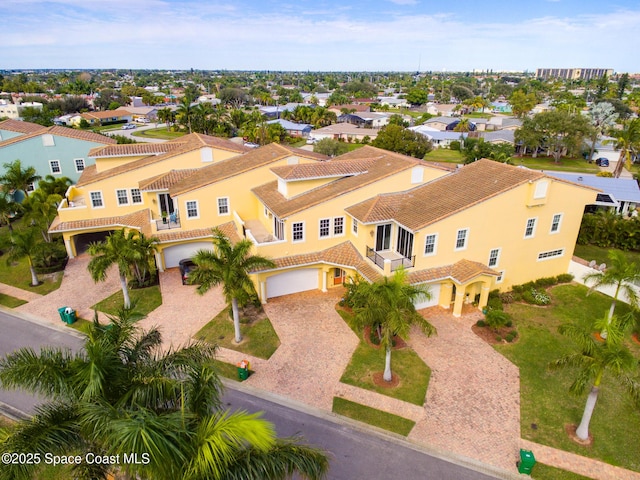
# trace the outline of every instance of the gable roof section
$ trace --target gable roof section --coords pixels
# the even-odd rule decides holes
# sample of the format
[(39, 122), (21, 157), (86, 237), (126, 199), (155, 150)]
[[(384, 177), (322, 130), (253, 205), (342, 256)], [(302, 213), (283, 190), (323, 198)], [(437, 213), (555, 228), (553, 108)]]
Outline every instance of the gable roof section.
[(201, 169), (184, 169), (180, 170), (171, 170), (171, 171), (148, 179), (142, 180), (139, 183), (140, 190), (152, 191), (161, 190), (165, 190), (178, 183), (184, 179), (199, 171)]
[[(212, 228), (202, 228), (204, 229), (184, 230), (173, 230), (156, 234), (156, 237), (160, 243), (170, 243), (178, 241), (202, 239), (213, 239), (213, 232)], [(234, 244), (240, 241), (241, 239), (236, 229), (234, 222), (229, 222), (217, 226), (230, 240)]]
[(373, 162), (370, 158), (369, 160), (330, 160), (320, 163), (279, 166), (271, 168), (271, 171), (279, 177), (285, 180), (304, 180), (322, 178), (338, 177), (354, 175), (365, 173)]
[(21, 121), (12, 119), (8, 119), (0, 122), (0, 130), (5, 130), (14, 132), (18, 133), (27, 134), (33, 133), (48, 128), (41, 125), (29, 122)]
[[(78, 181), (76, 186), (83, 186), (101, 180), (115, 176), (138, 169), (142, 167), (166, 160), (182, 154), (208, 146), (213, 146), (224, 145), (224, 149), (233, 152), (241, 153), (252, 150), (246, 147), (238, 145), (228, 140), (206, 136), (199, 134), (193, 134), (181, 137), (177, 143), (178, 147), (168, 152), (157, 155), (152, 155), (129, 162), (98, 173), (95, 165), (85, 168)], [(134, 143), (128, 146), (135, 146)]]
[[(88, 131), (81, 130), (60, 126), (42, 127), (39, 129), (33, 129), (33, 131), (29, 133), (8, 139), (4, 141), (0, 142), (0, 147), (17, 143), (24, 141), (47, 134), (96, 143), (100, 143), (104, 145), (117, 144), (116, 140), (108, 136), (103, 135)], [(3, 127), (0, 123), (0, 129)], [(15, 122), (18, 123), (26, 123), (24, 122)]]
[(150, 222), (151, 214), (149, 209), (143, 209), (126, 215), (118, 216), (61, 222), (56, 216), (49, 229), (50, 233), (83, 230), (95, 228), (120, 228), (124, 227), (133, 228), (143, 231), (143, 233), (148, 234), (150, 230)]
[(94, 148), (89, 151), (88, 156), (94, 158), (118, 157), (144, 155), (156, 155), (169, 152), (183, 146), (184, 144), (164, 142), (165, 143), (147, 143), (125, 144), (117, 144)]
[(497, 276), (500, 274), (482, 263), (471, 261), (466, 259), (462, 259), (454, 264), (411, 272), (407, 277), (409, 284), (417, 284), (435, 281), (450, 278), (462, 285), (463, 284), (481, 275), (488, 275)]
[(123, 116), (131, 115), (131, 112), (125, 109), (117, 109), (115, 110), (95, 111), (82, 113), (79, 115), (83, 118), (88, 119), (96, 119), (100, 120), (108, 118)]
[[(385, 153), (369, 159), (370, 163), (367, 171), (358, 175), (344, 176), (291, 198), (287, 200), (277, 189), (277, 180), (252, 189), (255, 195), (276, 215), (282, 219), (290, 215), (352, 191), (415, 166), (419, 161), (410, 157), (379, 150)], [(334, 161), (346, 161), (354, 157), (363, 159), (362, 153), (359, 155), (348, 156), (349, 154), (334, 158)]]
[(507, 165), (484, 158), (457, 170), (452, 174), (436, 179), (429, 183), (404, 192), (377, 196), (345, 209), (351, 215), (362, 223), (373, 223), (394, 220), (406, 227), (415, 231), (525, 183), (546, 177), (543, 173), (523, 168)]
[(170, 190), (171, 196), (176, 196), (220, 181), (243, 173), (258, 167), (266, 165), (291, 156), (297, 156), (317, 160), (327, 160), (326, 156), (304, 150), (288, 147), (276, 143), (272, 143), (256, 149), (250, 149), (244, 155), (217, 162), (202, 168), (195, 174), (174, 185)]

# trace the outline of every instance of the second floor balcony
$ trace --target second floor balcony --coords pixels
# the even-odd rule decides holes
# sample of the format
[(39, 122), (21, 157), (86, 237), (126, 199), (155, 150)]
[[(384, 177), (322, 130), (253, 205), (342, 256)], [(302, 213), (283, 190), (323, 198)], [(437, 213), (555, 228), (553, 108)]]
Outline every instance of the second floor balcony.
[(366, 257), (383, 270), (385, 270), (385, 262), (390, 263), (390, 271), (392, 272), (401, 267), (407, 269), (415, 266), (415, 255), (407, 257), (395, 251), (390, 250), (382, 251), (376, 251), (372, 248), (367, 246), (366, 251)]

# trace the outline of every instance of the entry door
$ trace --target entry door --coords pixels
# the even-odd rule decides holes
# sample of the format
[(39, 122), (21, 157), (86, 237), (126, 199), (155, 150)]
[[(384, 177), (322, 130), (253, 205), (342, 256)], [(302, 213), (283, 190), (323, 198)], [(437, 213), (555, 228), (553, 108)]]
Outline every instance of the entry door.
[(163, 193), (158, 195), (158, 201), (160, 209), (159, 213), (166, 212), (169, 214), (173, 213), (175, 209), (174, 208), (173, 200), (171, 198), (169, 194)]
[(345, 274), (346, 272), (340, 268), (334, 268), (334, 285), (339, 285), (344, 283), (345, 278)]
[(376, 238), (376, 251), (388, 250), (390, 249), (391, 229), (391, 224), (377, 225)]
[(398, 253), (402, 255), (406, 258), (412, 258), (412, 251), (414, 235), (410, 232), (404, 229), (405, 228), (398, 227), (398, 231), (396, 249)]

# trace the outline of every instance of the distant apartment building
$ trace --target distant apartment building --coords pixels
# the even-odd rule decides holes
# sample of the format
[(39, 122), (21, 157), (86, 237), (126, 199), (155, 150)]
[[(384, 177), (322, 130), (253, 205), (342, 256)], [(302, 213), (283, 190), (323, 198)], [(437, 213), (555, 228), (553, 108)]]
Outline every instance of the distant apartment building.
[(14, 120), (20, 120), (23, 110), (28, 107), (41, 110), (43, 106), (43, 103), (33, 102), (15, 103), (17, 104), (10, 103), (4, 100), (0, 100), (0, 118), (6, 118)]
[(567, 80), (589, 80), (602, 78), (604, 76), (611, 77), (613, 74), (613, 69), (597, 68), (538, 68), (536, 71), (536, 77), (544, 79), (555, 78), (559, 78)]

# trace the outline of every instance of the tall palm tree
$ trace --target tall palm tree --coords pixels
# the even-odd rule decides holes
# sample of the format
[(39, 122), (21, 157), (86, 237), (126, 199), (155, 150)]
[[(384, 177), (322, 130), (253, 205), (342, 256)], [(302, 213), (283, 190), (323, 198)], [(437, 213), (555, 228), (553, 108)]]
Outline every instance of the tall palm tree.
[(625, 319), (618, 319), (615, 315), (612, 319), (607, 317), (596, 323), (596, 327), (607, 333), (604, 341), (598, 341), (591, 335), (591, 330), (574, 323), (564, 324), (559, 327), (559, 332), (574, 340), (577, 346), (577, 351), (566, 355), (548, 365), (552, 369), (570, 367), (578, 370), (576, 378), (570, 388), (571, 393), (582, 394), (591, 383), (591, 386), (581, 421), (576, 431), (577, 437), (582, 440), (589, 440), (589, 425), (597, 401), (602, 379), (605, 373), (610, 372), (629, 393), (636, 404), (640, 407), (640, 384), (629, 375), (637, 370), (637, 361), (631, 352), (622, 344), (629, 321)]
[(54, 194), (63, 197), (65, 196), (68, 189), (73, 183), (71, 179), (67, 177), (55, 177), (52, 175), (46, 175), (43, 180), (42, 178), (38, 185), (38, 190), (42, 190), (45, 195), (50, 195)]
[(128, 232), (127, 239), (131, 242), (132, 256), (132, 260), (131, 269), (136, 280), (139, 286), (143, 286), (148, 280), (155, 278), (156, 269), (155, 260), (156, 246), (159, 240), (155, 237), (147, 237), (143, 234), (132, 230)]
[(215, 286), (222, 285), (224, 296), (227, 304), (231, 304), (233, 317), (236, 343), (242, 342), (242, 337), (240, 330), (239, 305), (245, 305), (256, 295), (254, 286), (249, 276), (249, 272), (258, 269), (275, 267), (274, 262), (267, 258), (250, 254), (254, 244), (246, 239), (238, 242), (234, 245), (228, 237), (216, 227), (213, 231), (213, 250), (199, 250), (193, 259), (197, 267), (189, 276), (189, 282), (199, 284), (198, 293), (203, 294)]
[(618, 162), (614, 171), (614, 177), (617, 178), (621, 175), (623, 167), (631, 168), (632, 158), (640, 152), (640, 118), (635, 118), (625, 123), (623, 130), (616, 130), (610, 131), (615, 140), (607, 140), (606, 143), (614, 143), (616, 150), (620, 150), (620, 154)]
[(21, 160), (17, 159), (15, 161), (4, 164), (5, 173), (0, 178), (0, 182), (9, 190), (17, 190), (22, 191), (28, 198), (28, 187), (41, 179), (41, 176), (37, 174), (36, 169), (30, 166), (25, 168), (22, 167)]
[[(38, 353), (26, 347), (0, 360), (0, 380), (5, 388), (20, 388), (46, 397), (50, 401), (37, 409), (35, 417), (23, 421), (3, 438), (0, 452), (23, 451), (38, 453), (43, 458), (46, 452), (56, 455), (85, 455), (90, 452), (96, 455), (136, 455), (141, 463), (123, 463), (116, 467), (133, 478), (168, 480), (175, 479), (289, 478), (295, 472), (310, 480), (322, 479), (329, 467), (325, 452), (303, 444), (296, 438), (277, 439), (271, 424), (261, 419), (259, 414), (224, 411), (221, 399), (222, 385), (213, 367), (215, 347), (197, 343), (175, 350), (163, 351), (160, 333), (154, 329), (144, 332), (134, 325), (141, 318), (123, 307), (117, 316), (110, 317), (111, 325), (105, 328), (95, 320), (85, 337), (84, 348), (76, 352), (65, 349), (45, 347)], [(112, 466), (73, 466), (73, 477), (81, 479), (106, 479), (116, 472)], [(0, 471), (0, 479), (31, 478), (36, 465), (3, 467)]]
[(383, 379), (388, 382), (392, 381), (391, 360), (393, 337), (397, 335), (403, 337), (407, 337), (411, 325), (417, 324), (428, 337), (435, 334), (436, 330), (423, 316), (416, 312), (414, 302), (419, 299), (430, 299), (430, 293), (425, 287), (406, 284), (406, 272), (401, 268), (394, 272), (392, 277), (386, 277), (371, 284), (364, 282), (358, 284), (357, 300), (355, 309), (356, 319), (361, 325), (367, 325), (378, 330), (381, 347), (385, 349), (385, 366)]
[(189, 133), (192, 133), (191, 121), (194, 114), (194, 108), (192, 107), (190, 99), (187, 97), (183, 97), (180, 102), (176, 111), (176, 116), (180, 121), (182, 123), (186, 124), (188, 129)]
[(638, 308), (640, 299), (633, 285), (635, 283), (640, 281), (640, 268), (633, 262), (629, 262), (621, 251), (615, 250), (610, 250), (608, 256), (610, 263), (608, 267), (603, 271), (593, 272), (582, 277), (586, 285), (591, 284), (590, 292), (599, 287), (612, 286), (615, 290), (607, 317), (609, 323), (614, 316), (616, 306), (620, 293), (624, 293), (630, 306), (635, 309)]
[(158, 118), (161, 122), (166, 124), (166, 127), (168, 131), (172, 122), (173, 124), (174, 113), (169, 107), (165, 107), (163, 108), (158, 110)]
[(57, 208), (63, 197), (58, 194), (48, 194), (44, 191), (38, 188), (30, 197), (26, 198), (22, 205), (24, 212), (24, 218), (30, 222), (34, 226), (38, 227), (44, 240), (49, 243), (52, 242), (52, 237), (49, 231), (49, 227), (51, 223), (57, 215)]
[(96, 282), (106, 280), (108, 270), (112, 265), (117, 265), (119, 277), (124, 299), (124, 308), (130, 308), (131, 302), (127, 282), (127, 278), (130, 273), (135, 253), (131, 238), (125, 234), (124, 229), (114, 231), (101, 242), (94, 242), (89, 245), (88, 251), (92, 258), (87, 266), (92, 278)]
[(39, 233), (37, 229), (29, 227), (25, 229), (13, 231), (10, 240), (10, 247), (7, 258), (7, 263), (9, 263), (23, 258), (27, 258), (28, 263), (31, 275), (31, 286), (35, 286), (40, 285), (34, 265), (34, 256), (38, 253), (41, 248), (40, 241), (38, 237)]

